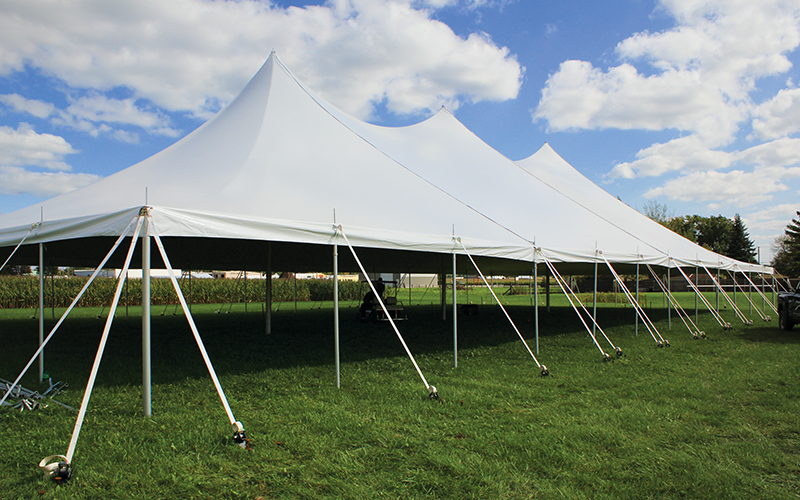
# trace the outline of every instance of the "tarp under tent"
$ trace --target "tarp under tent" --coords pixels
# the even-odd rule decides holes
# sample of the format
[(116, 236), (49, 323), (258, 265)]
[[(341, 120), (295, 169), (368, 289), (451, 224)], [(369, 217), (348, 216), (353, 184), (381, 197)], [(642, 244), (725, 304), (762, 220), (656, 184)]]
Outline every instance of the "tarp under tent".
[[(670, 267), (668, 256), (678, 262), (730, 268), (733, 262), (685, 240), (614, 200), (626, 210), (608, 209), (608, 195), (583, 177), (590, 188), (564, 180), (560, 188), (518, 165), (482, 142), (445, 109), (421, 123), (406, 127), (388, 128), (365, 123), (335, 108), (305, 87), (273, 53), (237, 98), (211, 120), (170, 147), (141, 162), (86, 187), (0, 217), (0, 258), (4, 259), (24, 239), (11, 264), (37, 262), (37, 243), (47, 243), (48, 261), (60, 265), (95, 266), (116, 237), (145, 206), (175, 267), (301, 270), (329, 270), (335, 224), (341, 224), (351, 243), (361, 251), (370, 271), (440, 271), (448, 265), (445, 256), (460, 253), (459, 271), (472, 272), (461, 245), (491, 274), (531, 274), (534, 243), (550, 260), (577, 268), (596, 261), (598, 248), (609, 261), (621, 264), (647, 263)], [(546, 174), (581, 176), (567, 164), (544, 159), (541, 151), (519, 165), (542, 165)], [(341, 269), (356, 270), (354, 261), (342, 254)], [(120, 266), (122, 250), (108, 264)]]

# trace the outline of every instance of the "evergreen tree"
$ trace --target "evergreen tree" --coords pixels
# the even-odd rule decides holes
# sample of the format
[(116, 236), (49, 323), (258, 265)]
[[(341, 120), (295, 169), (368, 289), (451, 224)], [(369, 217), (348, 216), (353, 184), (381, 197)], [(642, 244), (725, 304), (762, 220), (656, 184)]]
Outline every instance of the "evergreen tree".
[(784, 236), (780, 238), (780, 245), (773, 260), (773, 265), (778, 272), (789, 277), (800, 277), (800, 211), (796, 211), (798, 219), (792, 219), (791, 223), (787, 225)]
[(724, 254), (732, 258), (743, 262), (756, 263), (756, 252), (754, 244), (750, 238), (746, 228), (741, 219), (739, 214), (735, 214), (729, 233), (727, 240), (727, 248)]

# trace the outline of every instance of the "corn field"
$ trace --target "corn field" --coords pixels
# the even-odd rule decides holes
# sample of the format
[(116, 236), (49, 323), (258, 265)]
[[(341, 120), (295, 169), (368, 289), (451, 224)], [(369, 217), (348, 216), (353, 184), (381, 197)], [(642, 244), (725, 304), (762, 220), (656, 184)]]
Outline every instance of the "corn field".
[[(196, 304), (259, 302), (265, 302), (265, 280), (197, 279), (182, 279), (179, 283), (186, 300)], [(333, 300), (333, 280), (301, 280), (277, 279), (272, 281), (272, 301), (277, 302)], [(37, 276), (1, 276), (0, 281), (0, 308), (32, 308), (38, 306), (39, 282)], [(46, 307), (68, 307), (89, 279), (84, 277), (47, 277), (44, 288), (44, 303)], [(77, 305), (87, 307), (100, 307), (110, 305), (117, 285), (117, 280), (112, 278), (96, 278)], [(170, 279), (151, 279), (151, 304), (156, 305), (169, 305), (179, 303)], [(141, 279), (127, 279), (120, 300), (120, 304), (141, 305)], [(339, 281), (339, 300), (358, 300), (366, 291), (359, 282)]]

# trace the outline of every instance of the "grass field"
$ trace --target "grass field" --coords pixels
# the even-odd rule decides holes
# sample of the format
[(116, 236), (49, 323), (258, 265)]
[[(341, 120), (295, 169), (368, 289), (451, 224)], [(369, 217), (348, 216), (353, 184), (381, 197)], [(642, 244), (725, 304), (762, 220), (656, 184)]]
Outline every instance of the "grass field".
[[(407, 300), (410, 320), (398, 325), (427, 380), (438, 387), (443, 403), (431, 399), (390, 326), (358, 323), (355, 303), (341, 304), (342, 388), (334, 387), (332, 304), (283, 304), (273, 317), (273, 334), (267, 337), (259, 304), (234, 304), (227, 315), (221, 306), (193, 306), (196, 321), (236, 418), (243, 422), (252, 441), (252, 452), (234, 445), (230, 425), (183, 317), (172, 309), (153, 309), (153, 418), (142, 418), (140, 308), (118, 311), (73, 461), (74, 477), (63, 487), (42, 479), (36, 464), (47, 455), (66, 453), (77, 413), (54, 404), (32, 411), (1, 410), (0, 498), (148, 498), (339, 499), (407, 498), (728, 499), (787, 499), (800, 497), (800, 332), (780, 332), (775, 321), (764, 323), (740, 296), (739, 304), (755, 323), (744, 327), (728, 309), (722, 313), (736, 328), (725, 332), (701, 309), (698, 320), (709, 338), (695, 341), (673, 313), (671, 331), (659, 295), (649, 297), (652, 317), (672, 347), (659, 349), (642, 326), (634, 336), (632, 308), (608, 302), (598, 306), (599, 322), (613, 342), (624, 350), (625, 357), (606, 363), (562, 296), (554, 296), (550, 313), (540, 307), (540, 359), (552, 375), (543, 377), (499, 309), (489, 298), (471, 294), (471, 302), (483, 303), (477, 316), (459, 316), (459, 364), (453, 368), (452, 325), (429, 300)], [(45, 352), (48, 373), (71, 386), (56, 399), (78, 408), (103, 327), (99, 309), (83, 308), (65, 322)], [(36, 324), (29, 310), (4, 310), (0, 312), (0, 378), (14, 379), (36, 349)], [(509, 296), (509, 312), (533, 348), (533, 311), (527, 296)], [(22, 384), (37, 389), (35, 364)], [(694, 317), (694, 298), (680, 297)]]

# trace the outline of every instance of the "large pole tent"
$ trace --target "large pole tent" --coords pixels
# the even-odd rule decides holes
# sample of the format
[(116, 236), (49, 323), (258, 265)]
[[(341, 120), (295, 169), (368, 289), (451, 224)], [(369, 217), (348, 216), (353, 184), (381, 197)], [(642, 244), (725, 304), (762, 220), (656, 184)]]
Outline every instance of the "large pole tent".
[[(596, 186), (558, 180), (577, 173), (547, 147), (532, 157), (516, 164), (477, 138), (445, 109), (421, 123), (392, 129), (366, 123), (342, 112), (301, 83), (273, 52), (236, 99), (198, 129), (157, 154), (93, 184), (12, 213), (0, 215), (0, 263), (37, 263), (40, 244), (45, 244), (49, 259), (61, 265), (96, 267), (151, 266), (190, 269), (321, 270), (441, 273), (451, 258), (453, 273), (527, 275), (557, 264), (562, 272), (585, 274), (599, 262), (631, 267), (644, 264), (668, 268), (676, 265), (731, 269), (746, 265), (712, 253), (631, 212), (608, 208), (608, 195)], [(208, 360), (208, 366), (237, 435), (243, 436)], [(398, 193), (414, 195), (414, 203), (394, 204), (386, 202)], [(414, 363), (421, 378), (432, 395), (437, 392)], [(149, 334), (149, 322), (143, 321), (143, 343)], [(192, 324), (198, 345), (203, 352), (201, 337)], [(158, 251), (149, 254), (151, 237)], [(547, 371), (528, 349), (544, 375)], [(758, 273), (771, 269), (757, 266)]]

